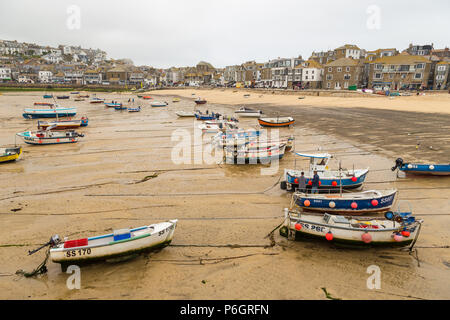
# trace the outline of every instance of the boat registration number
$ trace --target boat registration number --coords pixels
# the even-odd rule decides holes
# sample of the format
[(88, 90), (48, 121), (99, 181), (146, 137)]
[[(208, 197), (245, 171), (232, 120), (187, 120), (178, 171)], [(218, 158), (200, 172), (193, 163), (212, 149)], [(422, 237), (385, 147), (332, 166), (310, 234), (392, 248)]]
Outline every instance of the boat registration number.
[(173, 225), (172, 225), (167, 228), (160, 231), (159, 230), (158, 236), (162, 236), (167, 230), (168, 233), (168, 231), (173, 229)]
[(392, 194), (391, 196), (383, 198), (380, 199), (380, 202), (383, 203), (391, 202), (394, 196)]
[(300, 223), (302, 226), (303, 227), (310, 230), (315, 231), (322, 233), (326, 232), (324, 231), (325, 227), (324, 227), (313, 225), (308, 224), (304, 223)]
[(82, 248), (84, 249), (70, 250), (66, 251), (66, 257), (74, 257), (79, 256), (90, 255), (91, 253), (91, 248)]

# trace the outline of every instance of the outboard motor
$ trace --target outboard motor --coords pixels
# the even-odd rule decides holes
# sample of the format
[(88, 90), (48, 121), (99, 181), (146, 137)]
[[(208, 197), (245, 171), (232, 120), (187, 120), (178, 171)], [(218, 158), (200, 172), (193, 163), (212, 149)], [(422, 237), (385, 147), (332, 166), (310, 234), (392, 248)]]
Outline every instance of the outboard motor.
[(403, 160), (402, 158), (398, 158), (397, 160), (396, 158), (395, 165), (396, 166), (392, 167), (392, 171), (394, 171), (398, 168), (400, 168), (403, 164)]

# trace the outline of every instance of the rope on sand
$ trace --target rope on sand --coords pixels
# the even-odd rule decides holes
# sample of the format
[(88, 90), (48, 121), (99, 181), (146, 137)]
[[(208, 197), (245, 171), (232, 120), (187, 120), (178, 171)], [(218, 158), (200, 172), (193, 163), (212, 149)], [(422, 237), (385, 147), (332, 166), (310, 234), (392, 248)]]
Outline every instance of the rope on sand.
[(47, 269), (46, 264), (48, 260), (50, 254), (50, 250), (49, 248), (46, 252), (46, 255), (44, 261), (36, 267), (33, 271), (29, 272), (27, 272), (21, 269), (16, 271), (16, 274), (25, 276), (26, 277), (33, 277), (39, 274), (43, 274), (47, 272)]

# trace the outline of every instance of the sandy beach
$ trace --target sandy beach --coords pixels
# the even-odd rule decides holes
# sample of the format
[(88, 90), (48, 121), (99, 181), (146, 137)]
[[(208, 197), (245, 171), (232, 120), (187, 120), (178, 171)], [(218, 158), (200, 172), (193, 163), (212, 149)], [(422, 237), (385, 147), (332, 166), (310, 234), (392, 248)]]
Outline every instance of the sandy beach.
[[(323, 287), (334, 297), (345, 299), (450, 299), (450, 234), (448, 230), (450, 201), (450, 177), (407, 177), (399, 180), (390, 169), (398, 157), (411, 161), (449, 162), (450, 94), (403, 97), (346, 98), (308, 96), (300, 100), (298, 96), (251, 92), (248, 98), (245, 91), (184, 89), (150, 91), (155, 100), (170, 102), (167, 108), (152, 108), (149, 102), (131, 94), (97, 93), (97, 97), (125, 102), (132, 97), (143, 108), (140, 113), (122, 112), (86, 101), (60, 100), (61, 105), (78, 107), (77, 118), (87, 115), (90, 126), (78, 130), (86, 135), (77, 144), (46, 146), (28, 146), (17, 136), (16, 143), (23, 146), (24, 153), (18, 162), (1, 164), (0, 219), (0, 299), (327, 299)], [(417, 255), (396, 249), (348, 250), (326, 242), (304, 241), (289, 241), (275, 232), (273, 238), (265, 237), (283, 221), (283, 209), (289, 206), (291, 195), (278, 187), (284, 168), (306, 168), (308, 163), (289, 152), (281, 161), (277, 171), (268, 175), (261, 174), (261, 166), (240, 166), (200, 163), (175, 164), (170, 154), (177, 143), (172, 138), (176, 129), (192, 134), (197, 121), (177, 118), (175, 111), (209, 110), (231, 115), (242, 104), (263, 110), (266, 115), (290, 115), (297, 119), (293, 129), (282, 129), (282, 133), (296, 135), (295, 150), (312, 152), (319, 149), (335, 155), (346, 168), (371, 168), (364, 190), (398, 188), (400, 199), (409, 201), (417, 217), (425, 220), (417, 246)], [(14, 273), (19, 269), (30, 271), (44, 259), (44, 251), (28, 257), (27, 252), (46, 242), (54, 233), (73, 239), (107, 233), (115, 229), (141, 226), (174, 218), (179, 219), (172, 246), (120, 263), (99, 263), (81, 268), (81, 290), (69, 290), (66, 286), (67, 274), (62, 272), (58, 264), (48, 263), (48, 273), (34, 278), (25, 278)], [(22, 109), (42, 100), (42, 92), (27, 93), (3, 93), (0, 97), (0, 146), (15, 144), (15, 133), (36, 128), (37, 121), (22, 118)], [(381, 269), (381, 290), (367, 289), (367, 266), (376, 265)], [(257, 128), (256, 119), (242, 119), (239, 125), (244, 128)], [(197, 97), (205, 98), (209, 103), (197, 107), (192, 100)], [(207, 146), (211, 135), (205, 135), (198, 145)], [(182, 98), (179, 103), (171, 103), (174, 96)], [(335, 160), (329, 166), (338, 168)]]

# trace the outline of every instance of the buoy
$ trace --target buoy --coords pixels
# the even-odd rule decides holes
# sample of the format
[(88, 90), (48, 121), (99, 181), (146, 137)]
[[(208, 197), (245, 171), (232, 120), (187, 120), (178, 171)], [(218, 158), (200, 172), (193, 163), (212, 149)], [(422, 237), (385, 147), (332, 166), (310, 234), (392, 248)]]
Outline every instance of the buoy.
[(410, 164), (409, 163), (407, 167), (409, 168), (407, 169), (412, 169), (413, 166)]
[(361, 236), (363, 242), (366, 243), (370, 243), (372, 240), (372, 236), (368, 233), (367, 232), (365, 233)]
[(309, 200), (305, 200), (304, 203), (305, 206), (308, 207), (310, 206), (310, 201)]
[(319, 187), (321, 185), (321, 181), (319, 181)]
[(356, 209), (358, 206), (356, 202), (352, 202), (351, 207), (351, 208)]
[(296, 183), (298, 183), (298, 179), (297, 178), (293, 181)]
[(403, 240), (403, 236), (401, 234), (397, 234), (397, 232), (394, 236), (394, 240), (398, 242), (402, 241)]
[(329, 203), (329, 207), (331, 208), (335, 208), (336, 204), (335, 206), (335, 202), (331, 201)]
[(373, 206), (377, 206), (378, 204), (378, 200), (374, 199), (371, 201), (371, 203)]
[(406, 230), (405, 230), (401, 232), (402, 236), (407, 237), (411, 236), (410, 235), (410, 232)]
[(308, 181), (308, 185), (312, 185), (312, 181), (310, 181), (312, 180)]
[(333, 235), (330, 231), (326, 234), (325, 238), (329, 241), (333, 240)]
[(300, 231), (302, 227), (303, 226), (299, 223), (296, 223), (295, 225), (295, 229), (298, 231)]
[(358, 181), (357, 180), (357, 178), (355, 176), (350, 179), (354, 182)]
[(435, 166), (434, 168), (434, 165), (430, 165), (429, 168), (430, 170), (434, 170)]
[(336, 181), (332, 181), (332, 186), (337, 186), (337, 182)]

